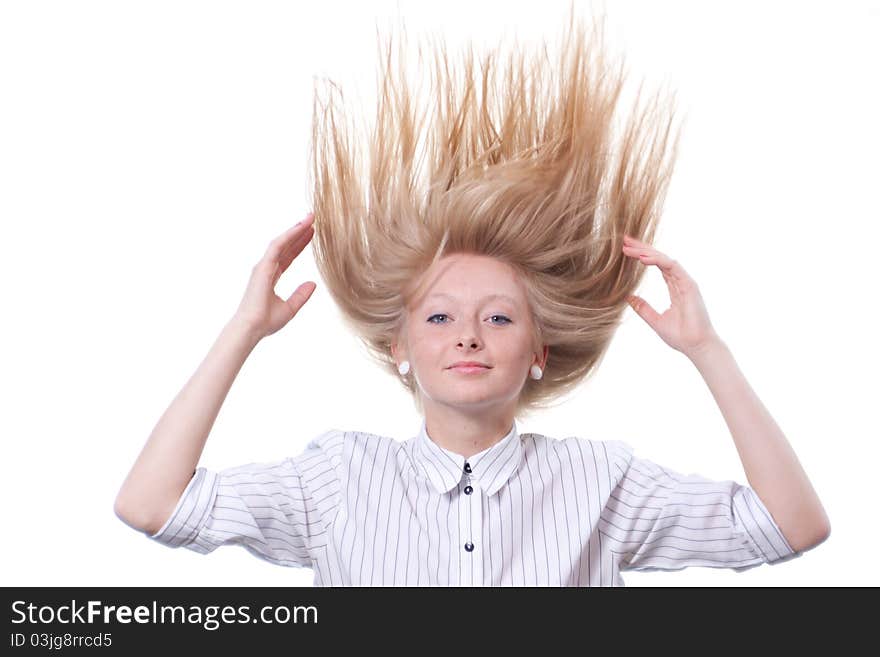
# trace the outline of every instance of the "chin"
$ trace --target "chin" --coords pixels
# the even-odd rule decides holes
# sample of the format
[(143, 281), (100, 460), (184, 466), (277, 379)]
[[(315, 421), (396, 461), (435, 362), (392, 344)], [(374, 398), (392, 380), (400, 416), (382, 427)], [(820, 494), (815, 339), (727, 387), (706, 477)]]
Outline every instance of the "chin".
[(487, 407), (499, 404), (505, 401), (503, 396), (493, 395), (483, 392), (474, 391), (473, 393), (461, 392), (463, 393), (446, 396), (442, 399), (446, 405), (453, 406), (469, 407), (471, 408), (483, 406)]

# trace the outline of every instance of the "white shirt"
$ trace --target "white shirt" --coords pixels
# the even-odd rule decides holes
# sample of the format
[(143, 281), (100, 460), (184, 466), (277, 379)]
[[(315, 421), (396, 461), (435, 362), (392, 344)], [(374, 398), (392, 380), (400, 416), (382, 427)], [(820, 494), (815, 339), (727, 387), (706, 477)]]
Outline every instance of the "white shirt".
[(313, 568), (314, 586), (624, 586), (621, 571), (679, 570), (691, 566), (727, 568), (740, 572), (767, 562), (772, 564), (798, 557), (755, 492), (733, 481), (714, 481), (695, 475), (684, 475), (634, 456), (632, 447), (621, 441), (597, 441), (574, 437), (558, 439), (534, 433), (519, 434), (516, 421), (504, 439), (467, 459), (432, 442), (423, 419), (417, 435), (403, 442), (370, 433), (330, 430), (312, 440), (301, 455), (267, 463), (251, 463), (215, 472), (199, 466), (165, 525), (149, 539), (206, 554), (223, 545), (240, 545), (258, 557), (280, 566)]

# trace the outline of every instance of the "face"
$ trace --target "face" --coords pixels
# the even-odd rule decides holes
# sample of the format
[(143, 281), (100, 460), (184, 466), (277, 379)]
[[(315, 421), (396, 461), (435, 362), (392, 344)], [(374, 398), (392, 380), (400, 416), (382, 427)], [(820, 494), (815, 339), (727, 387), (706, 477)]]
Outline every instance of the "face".
[[(535, 352), (532, 325), (525, 292), (514, 270), (500, 260), (486, 256), (467, 254), (452, 254), (441, 259), (425, 275), (429, 282), (425, 295), (408, 309), (405, 339), (394, 345), (391, 349), (397, 363), (408, 360), (426, 406), (443, 405), (465, 411), (512, 410), (533, 364), (544, 367), (547, 349)], [(458, 361), (474, 361), (486, 365), (473, 370), (453, 367)]]

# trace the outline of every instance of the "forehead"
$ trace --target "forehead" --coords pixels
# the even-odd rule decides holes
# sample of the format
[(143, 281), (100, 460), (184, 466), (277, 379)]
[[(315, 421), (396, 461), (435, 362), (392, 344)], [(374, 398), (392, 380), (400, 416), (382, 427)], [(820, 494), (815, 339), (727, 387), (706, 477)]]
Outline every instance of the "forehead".
[(505, 300), (514, 304), (522, 302), (525, 296), (515, 270), (504, 262), (493, 257), (468, 254), (453, 254), (440, 259), (425, 275), (427, 283), (424, 295), (424, 300), (437, 299), (480, 301), (494, 299)]
[[(501, 293), (492, 293), (475, 299), (478, 301), (489, 301), (498, 300), (507, 302), (515, 305), (519, 302), (517, 299), (509, 295)], [(433, 292), (426, 295), (426, 300), (439, 299), (456, 301), (460, 298), (455, 295), (442, 292)]]

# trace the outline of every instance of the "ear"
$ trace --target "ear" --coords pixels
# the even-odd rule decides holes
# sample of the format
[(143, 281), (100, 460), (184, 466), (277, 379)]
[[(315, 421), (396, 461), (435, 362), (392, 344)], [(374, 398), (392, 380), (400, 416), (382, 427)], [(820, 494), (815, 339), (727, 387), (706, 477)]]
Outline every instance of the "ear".
[(540, 362), (538, 364), (543, 370), (545, 367), (549, 352), (549, 345), (544, 345), (542, 355)]
[[(399, 356), (401, 355), (401, 351), (399, 348), (397, 341), (391, 342), (391, 354), (395, 361), (399, 361), (400, 360)], [(404, 358), (405, 360), (405, 353)]]

